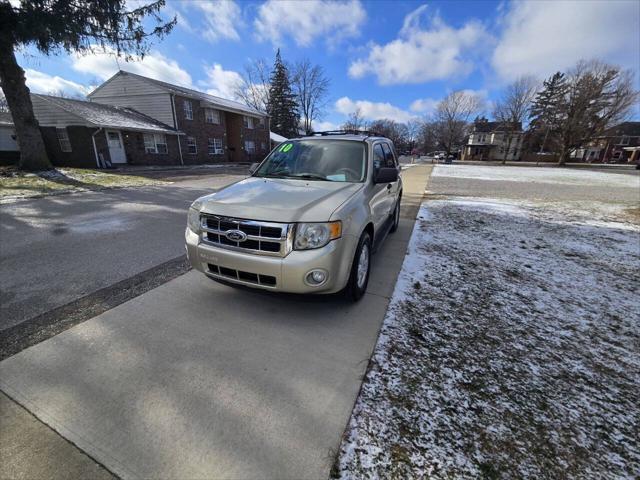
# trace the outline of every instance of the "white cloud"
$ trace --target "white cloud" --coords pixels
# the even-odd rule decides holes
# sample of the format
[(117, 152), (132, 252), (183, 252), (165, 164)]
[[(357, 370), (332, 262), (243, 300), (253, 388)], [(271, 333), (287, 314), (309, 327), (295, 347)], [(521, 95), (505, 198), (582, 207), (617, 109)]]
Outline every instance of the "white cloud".
[(324, 131), (338, 130), (340, 127), (340, 125), (329, 121), (314, 121), (312, 125), (314, 130), (319, 132)]
[(639, 69), (640, 45), (638, 41), (638, 20), (640, 16), (640, 3), (636, 1), (558, 1), (544, 3), (519, 1), (507, 8), (501, 20), (504, 30), (493, 54), (492, 64), (499, 76), (507, 82), (521, 75), (531, 74), (543, 77), (572, 66), (579, 60), (597, 57), (608, 62), (620, 64), (628, 68)]
[(466, 23), (460, 28), (456, 29), (448, 25), (437, 14), (426, 16), (427, 6), (423, 5), (406, 16), (398, 38), (384, 45), (373, 44), (367, 58), (357, 60), (350, 65), (349, 73), (352, 78), (360, 78), (368, 74), (377, 75), (378, 82), (383, 85), (421, 83), (428, 81), (467, 76), (475, 67), (474, 60), (484, 52), (494, 41), (480, 22), (473, 20)]
[(305, 1), (289, 0), (268, 0), (258, 8), (258, 15), (254, 22), (257, 35), (260, 40), (269, 40), (275, 45), (280, 44), (285, 36), (292, 37), (297, 45), (305, 47), (310, 46), (315, 38), (324, 37), (334, 44), (345, 38), (359, 35), (361, 26), (366, 18), (366, 12), (359, 0), (343, 0), (339, 1), (323, 0), (309, 0)]
[(241, 9), (235, 1), (231, 0), (217, 0), (213, 1), (202, 1), (184, 4), (199, 9), (204, 21), (205, 25), (201, 32), (204, 38), (212, 42), (224, 39), (237, 41), (241, 39), (237, 28), (243, 25)]
[[(152, 51), (141, 59), (137, 56), (131, 61), (127, 62), (122, 58), (117, 59), (121, 69), (159, 80), (188, 87), (192, 87), (192, 79), (188, 72), (180, 67), (177, 62), (156, 51)], [(113, 49), (109, 49), (105, 52), (85, 55), (74, 55), (72, 68), (77, 71), (95, 76), (104, 80), (109, 78), (118, 71), (118, 66)]]
[(370, 120), (389, 119), (404, 123), (416, 117), (415, 115), (391, 104), (386, 102), (373, 102), (365, 100), (353, 100), (348, 97), (342, 97), (335, 102), (335, 110), (341, 114), (348, 115), (359, 109), (363, 118)]
[(240, 74), (231, 70), (224, 70), (222, 66), (216, 63), (211, 67), (205, 69), (207, 77), (206, 81), (199, 82), (206, 90), (207, 93), (224, 98), (231, 99), (236, 99), (235, 91), (238, 85), (242, 83), (242, 78)]
[(32, 69), (27, 68), (25, 71), (26, 79), (26, 83), (30, 90), (35, 93), (57, 93), (61, 92), (68, 95), (80, 95), (84, 96), (92, 90), (92, 87), (86, 86), (80, 84), (63, 78), (58, 76), (54, 76)]
[(411, 103), (410, 108), (411, 111), (418, 113), (426, 114), (431, 113), (435, 110), (439, 100), (431, 98), (425, 98), (423, 99), (417, 99)]

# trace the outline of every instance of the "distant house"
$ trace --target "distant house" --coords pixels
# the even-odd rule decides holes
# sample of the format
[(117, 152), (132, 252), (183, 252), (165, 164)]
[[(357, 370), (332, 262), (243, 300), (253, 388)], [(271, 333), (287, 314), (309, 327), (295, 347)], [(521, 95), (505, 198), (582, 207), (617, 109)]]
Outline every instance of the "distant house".
[(505, 152), (507, 160), (520, 160), (522, 149), (523, 133), (521, 123), (513, 124), (507, 124), (503, 122), (491, 122), (484, 118), (479, 118), (474, 122), (472, 131), (462, 152), (462, 160), (501, 160), (505, 159)]
[(625, 122), (607, 129), (603, 134), (587, 144), (581, 151), (583, 160), (587, 162), (606, 163), (614, 162), (617, 163), (636, 163), (640, 162), (640, 122), (633, 122)]
[(48, 155), (54, 165), (80, 167), (103, 167), (109, 164), (174, 164), (179, 160), (178, 137), (184, 135), (172, 127), (132, 109), (79, 100), (36, 94), (32, 94), (31, 98), (35, 115), (38, 120)]
[(132, 108), (183, 133), (179, 138), (179, 153), (181, 160), (176, 156), (175, 163), (191, 164), (221, 162), (255, 162), (263, 159), (270, 149), (269, 118), (266, 114), (240, 103), (124, 71), (119, 71), (88, 95), (90, 101), (99, 103)]

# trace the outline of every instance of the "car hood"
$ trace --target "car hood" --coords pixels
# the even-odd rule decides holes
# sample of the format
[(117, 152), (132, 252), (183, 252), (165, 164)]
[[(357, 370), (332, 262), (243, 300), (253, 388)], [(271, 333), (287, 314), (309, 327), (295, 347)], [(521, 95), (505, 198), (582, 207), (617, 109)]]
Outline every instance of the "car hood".
[(344, 202), (363, 187), (363, 183), (355, 183), (250, 177), (210, 195), (200, 198), (203, 203), (201, 212), (239, 218), (286, 223), (293, 222), (320, 222), (329, 220), (332, 213)]

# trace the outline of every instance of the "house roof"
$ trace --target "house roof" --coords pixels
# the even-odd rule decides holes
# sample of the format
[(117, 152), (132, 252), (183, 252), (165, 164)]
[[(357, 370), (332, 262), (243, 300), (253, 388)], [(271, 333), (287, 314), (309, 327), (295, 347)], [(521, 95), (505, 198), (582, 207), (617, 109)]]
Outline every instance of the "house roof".
[[(474, 124), (473, 131), (481, 133), (488, 133), (497, 131), (501, 131), (506, 129), (510, 122), (488, 121), (475, 121)], [(515, 131), (521, 131), (522, 127), (521, 122), (514, 122), (510, 124), (513, 125)]]
[(288, 140), (288, 139), (280, 135), (270, 131), (270, 140), (277, 143), (281, 143)]
[(640, 136), (640, 121), (630, 121), (628, 122), (624, 122), (614, 126), (606, 130), (602, 135), (602, 137), (619, 136)]
[(92, 124), (100, 127), (129, 130), (146, 131), (177, 134), (181, 133), (169, 126), (137, 111), (126, 107), (119, 107), (81, 100), (57, 97), (39, 94), (31, 94), (35, 97), (40, 98), (54, 105), (59, 108), (79, 117)]
[(266, 117), (267, 114), (239, 102), (226, 99), (188, 88), (147, 77), (123, 70), (121, 70), (89, 94), (89, 97), (107, 83), (117, 76), (123, 76), (128, 75), (157, 86), (166, 90), (172, 93), (200, 100), (205, 102), (210, 103), (223, 110), (228, 110), (233, 112), (257, 116)]
[(0, 112), (0, 126), (12, 126), (14, 125), (12, 117), (10, 112)]

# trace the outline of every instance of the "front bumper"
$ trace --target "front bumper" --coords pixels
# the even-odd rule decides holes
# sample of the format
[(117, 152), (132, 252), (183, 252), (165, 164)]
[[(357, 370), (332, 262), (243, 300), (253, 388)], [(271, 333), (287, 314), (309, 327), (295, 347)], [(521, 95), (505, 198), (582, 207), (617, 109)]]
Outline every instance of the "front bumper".
[[(192, 267), (210, 277), (230, 282), (268, 290), (295, 293), (335, 293), (346, 287), (357, 242), (355, 237), (347, 235), (332, 241), (324, 247), (317, 249), (300, 251), (295, 249), (285, 257), (265, 256), (225, 249), (201, 242), (199, 235), (187, 228), (185, 235), (187, 254)], [(304, 282), (308, 272), (314, 269), (321, 269), (327, 273), (327, 279), (320, 285), (314, 286)]]

